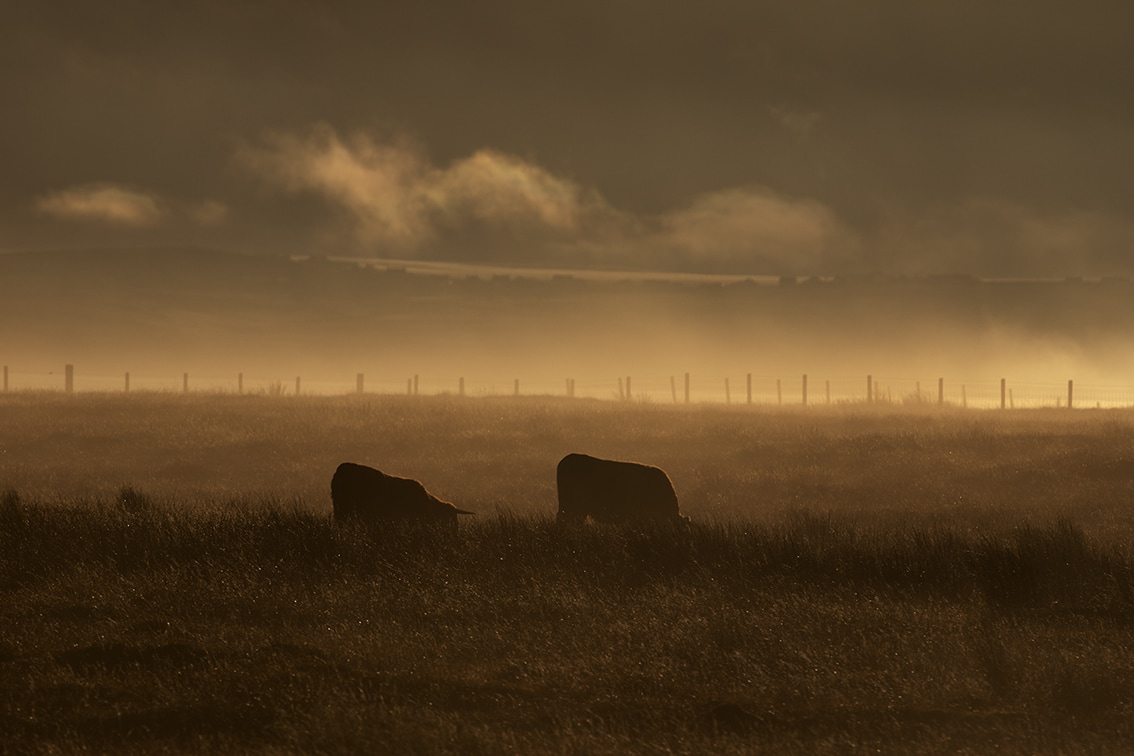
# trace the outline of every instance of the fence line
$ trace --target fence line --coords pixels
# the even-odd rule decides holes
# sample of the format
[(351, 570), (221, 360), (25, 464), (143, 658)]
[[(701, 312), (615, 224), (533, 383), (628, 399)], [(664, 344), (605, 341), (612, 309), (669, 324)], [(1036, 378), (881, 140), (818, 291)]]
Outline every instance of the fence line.
[[(145, 391), (289, 395), (380, 394), (482, 396), (542, 396), (678, 404), (707, 403), (812, 407), (852, 404), (872, 404), (898, 406), (944, 406), (981, 409), (1134, 407), (1134, 385), (1077, 384), (1072, 378), (1064, 383), (977, 379), (914, 379), (868, 374), (860, 377), (834, 376), (819, 378), (803, 374), (789, 378), (747, 372), (744, 376), (685, 373), (579, 378), (572, 376), (548, 380), (515, 377), (460, 375), (368, 378), (364, 372), (356, 373), (353, 392), (346, 376), (339, 380), (291, 378), (285, 380), (250, 376), (242, 372), (226, 377), (183, 372), (179, 384), (175, 378), (126, 372), (117, 377), (84, 374), (69, 363), (56, 372), (20, 372), (4, 364), (2, 392), (29, 390), (135, 393)], [(743, 400), (737, 393), (738, 377), (743, 378)]]

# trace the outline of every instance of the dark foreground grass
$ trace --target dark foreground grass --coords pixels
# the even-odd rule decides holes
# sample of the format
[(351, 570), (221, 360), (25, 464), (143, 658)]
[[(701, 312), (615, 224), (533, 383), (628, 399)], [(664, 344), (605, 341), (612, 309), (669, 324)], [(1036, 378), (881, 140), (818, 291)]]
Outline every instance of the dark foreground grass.
[(910, 752), (1128, 752), (1134, 748), (1134, 555), (1120, 545), (1096, 542), (1068, 520), (1041, 522), (990, 537), (944, 525), (911, 528), (896, 520), (862, 525), (838, 516), (805, 512), (764, 524), (716, 522), (683, 530), (604, 527), (560, 529), (551, 518), (500, 516), (465, 521), (457, 534), (403, 526), (371, 532), (336, 527), (324, 516), (278, 506), (175, 508), (128, 487), (112, 500), (50, 505), (9, 492), (0, 501), (0, 736), (4, 752), (376, 752), (398, 753), (795, 752), (871, 750)]

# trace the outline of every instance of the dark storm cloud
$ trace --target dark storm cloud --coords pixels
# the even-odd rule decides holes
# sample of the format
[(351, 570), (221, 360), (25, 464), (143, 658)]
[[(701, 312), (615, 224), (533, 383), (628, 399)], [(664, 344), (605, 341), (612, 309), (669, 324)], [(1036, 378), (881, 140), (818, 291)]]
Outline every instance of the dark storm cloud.
[[(686, 2), (588, 1), (553, 5), (514, 2), (381, 4), (357, 2), (17, 3), (8, 6), (0, 41), (0, 91), (6, 114), (0, 121), (0, 249), (105, 241), (187, 241), (254, 250), (408, 252), (424, 256), (474, 257), (772, 272), (968, 272), (991, 275), (1090, 275), (1134, 273), (1133, 57), (1127, 52), (1134, 7), (1124, 2)], [(146, 203), (154, 205), (144, 223), (123, 223), (121, 213)], [(352, 177), (319, 175), (334, 152)]]

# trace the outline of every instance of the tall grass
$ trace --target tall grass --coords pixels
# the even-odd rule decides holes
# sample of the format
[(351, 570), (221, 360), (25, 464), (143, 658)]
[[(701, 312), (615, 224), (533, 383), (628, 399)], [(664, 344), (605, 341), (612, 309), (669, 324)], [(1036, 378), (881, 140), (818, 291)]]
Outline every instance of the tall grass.
[(1134, 510), (1125, 505), (1134, 458), (1134, 411), (972, 411), (860, 406), (779, 410), (765, 408), (657, 405), (556, 399), (375, 396), (309, 397), (155, 394), (58, 395), (15, 392), (0, 397), (0, 485), (44, 501), (108, 499), (123, 486), (134, 486), (158, 502), (175, 502), (180, 507), (218, 507), (233, 501), (283, 501), (319, 514), (329, 512), (329, 480), (338, 463), (349, 459), (422, 480), (434, 494), (483, 515), (505, 512), (542, 517), (556, 511), (555, 466), (564, 454), (575, 452), (654, 463), (670, 473), (685, 513), (700, 521), (780, 520), (799, 510), (829, 511), (862, 521), (893, 516), (899, 523), (929, 527), (942, 522), (984, 531), (1008, 532), (1024, 519), (1070, 517), (1093, 538), (1134, 540)]
[(766, 747), (800, 752), (849, 744), (930, 751), (947, 742), (961, 748), (999, 747), (1010, 752), (1130, 746), (1134, 661), (1124, 651), (1134, 639), (1133, 558), (1129, 551), (1100, 546), (1067, 521), (1021, 527), (1011, 537), (991, 538), (955, 529), (873, 530), (832, 515), (801, 515), (774, 525), (694, 524), (690, 529), (614, 527), (560, 528), (551, 518), (487, 517), (452, 532), (411, 526), (371, 530), (337, 527), (325, 517), (272, 505), (209, 512), (123, 504), (122, 499), (44, 506), (9, 491), (0, 507), (0, 581), (6, 602), (0, 612), (0, 716), (7, 750), (131, 749), (309, 751), (380, 749), (408, 752), (746, 751)]
[[(901, 751), (1126, 752), (1134, 749), (1134, 603), (1127, 464), (1134, 456), (1128, 413), (753, 412), (564, 402), (389, 398), (180, 397), (1, 397), (0, 452), (0, 752), (301, 752), (500, 753)], [(661, 464), (674, 480), (691, 528), (561, 527), (554, 521), (554, 464), (561, 452), (577, 450)], [(422, 478), (438, 495), (481, 507), (454, 532), (417, 527), (351, 528), (331, 523), (326, 489), (334, 464), (352, 458)]]

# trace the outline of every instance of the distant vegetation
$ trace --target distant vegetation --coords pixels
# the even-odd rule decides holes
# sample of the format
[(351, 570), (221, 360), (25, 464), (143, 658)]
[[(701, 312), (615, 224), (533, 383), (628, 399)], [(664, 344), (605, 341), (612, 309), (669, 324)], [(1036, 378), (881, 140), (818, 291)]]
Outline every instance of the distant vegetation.
[[(387, 397), (307, 398), (0, 395), (0, 751), (484, 752), (812, 752), (863, 748), (887, 751), (1124, 752), (1134, 747), (1134, 557), (1129, 496), (1134, 461), (1134, 412), (974, 412), (864, 408), (779, 412), (581, 402)], [(692, 528), (558, 527), (554, 521), (554, 464), (565, 448), (651, 462), (669, 471)], [(454, 533), (414, 527), (370, 531), (331, 524), (328, 485), (335, 463), (348, 458), (421, 478), (436, 492), (479, 512)]]

